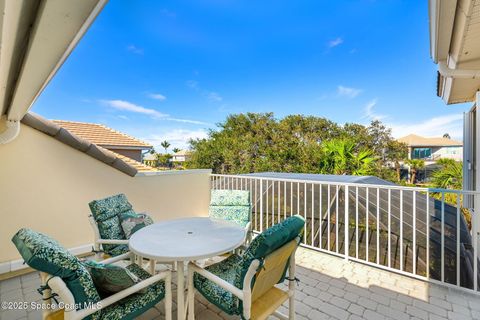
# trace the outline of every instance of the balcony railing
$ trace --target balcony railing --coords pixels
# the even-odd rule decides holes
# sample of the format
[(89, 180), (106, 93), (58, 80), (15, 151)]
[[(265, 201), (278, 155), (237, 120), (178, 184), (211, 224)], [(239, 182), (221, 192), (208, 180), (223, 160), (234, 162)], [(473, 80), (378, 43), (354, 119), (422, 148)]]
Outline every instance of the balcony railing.
[(394, 185), (381, 185), (304, 180), (264, 177), (248, 175), (223, 175), (213, 174), (211, 178), (211, 189), (233, 189), (250, 191), (252, 202), (252, 224), (255, 232), (260, 232), (294, 214), (301, 214), (306, 220), (302, 246), (342, 257), (417, 278), (478, 292), (478, 232), (471, 232), (479, 228), (470, 217), (474, 200), (479, 193), (467, 191), (405, 187)]

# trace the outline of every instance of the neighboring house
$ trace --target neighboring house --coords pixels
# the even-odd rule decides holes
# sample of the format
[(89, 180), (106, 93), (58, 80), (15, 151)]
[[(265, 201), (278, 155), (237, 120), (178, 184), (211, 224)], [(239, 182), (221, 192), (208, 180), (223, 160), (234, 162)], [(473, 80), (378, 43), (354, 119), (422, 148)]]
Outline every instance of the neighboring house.
[(408, 159), (421, 159), (427, 162), (434, 162), (440, 159), (448, 158), (449, 159), (453, 159), (458, 161), (462, 161), (463, 153), (463, 146), (462, 142), (447, 138), (441, 137), (424, 137), (414, 134), (410, 134), (397, 140), (404, 143), (408, 146)]
[(174, 154), (173, 155), (171, 161), (174, 162), (184, 162), (190, 160), (191, 154), (191, 152), (187, 150), (180, 150), (180, 151)]
[(149, 152), (143, 155), (143, 162), (144, 164), (152, 167), (156, 167), (157, 163), (157, 158), (155, 153), (151, 153)]
[(133, 137), (100, 124), (80, 122), (57, 120), (52, 121), (61, 127), (66, 129), (77, 136), (89, 141), (97, 145), (116, 153), (142, 163), (142, 152), (146, 150), (150, 150), (153, 146)]

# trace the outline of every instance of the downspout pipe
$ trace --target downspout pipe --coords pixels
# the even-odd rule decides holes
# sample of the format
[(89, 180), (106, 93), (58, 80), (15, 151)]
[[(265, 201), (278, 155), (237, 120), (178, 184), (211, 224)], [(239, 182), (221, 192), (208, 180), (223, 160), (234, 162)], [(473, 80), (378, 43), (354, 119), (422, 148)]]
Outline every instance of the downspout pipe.
[(439, 61), (438, 66), (438, 70), (441, 75), (448, 78), (467, 79), (480, 79), (480, 70), (457, 69), (453, 69), (449, 68), (446, 62), (447, 61)]

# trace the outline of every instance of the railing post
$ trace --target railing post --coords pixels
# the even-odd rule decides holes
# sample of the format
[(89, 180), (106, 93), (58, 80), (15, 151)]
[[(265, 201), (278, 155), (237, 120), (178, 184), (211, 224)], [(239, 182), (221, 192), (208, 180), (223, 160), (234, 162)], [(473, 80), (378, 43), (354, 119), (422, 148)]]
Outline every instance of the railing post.
[(263, 179), (260, 179), (260, 232), (263, 232)]
[(349, 187), (350, 186), (346, 185), (344, 194), (345, 198), (345, 216), (344, 225), (345, 229), (344, 234), (345, 238), (344, 242), (345, 248), (345, 258), (348, 262), (349, 256)]

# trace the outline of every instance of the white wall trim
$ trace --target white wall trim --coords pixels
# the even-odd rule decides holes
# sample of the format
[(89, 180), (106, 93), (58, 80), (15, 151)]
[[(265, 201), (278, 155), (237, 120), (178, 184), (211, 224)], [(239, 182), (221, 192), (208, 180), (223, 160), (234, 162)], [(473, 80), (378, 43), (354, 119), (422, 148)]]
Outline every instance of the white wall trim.
[(155, 171), (139, 172), (134, 176), (137, 177), (153, 176), (172, 175), (180, 175), (201, 174), (206, 174), (210, 175), (212, 173), (212, 169), (190, 169), (188, 170), (173, 170), (159, 171)]
[[(2, 274), (19, 270), (28, 268), (28, 265), (24, 263), (24, 259), (18, 259), (0, 263), (0, 274)], [(81, 246), (70, 248), (67, 250), (71, 253), (75, 255), (78, 255), (87, 253), (92, 252), (93, 244), (87, 244)]]

